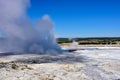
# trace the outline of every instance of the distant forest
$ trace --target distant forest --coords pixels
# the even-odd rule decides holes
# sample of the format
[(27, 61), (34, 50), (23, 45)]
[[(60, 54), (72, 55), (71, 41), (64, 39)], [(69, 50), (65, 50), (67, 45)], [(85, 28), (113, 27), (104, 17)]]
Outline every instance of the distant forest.
[(85, 45), (88, 44), (86, 45), (90, 44), (95, 44), (95, 45), (99, 44), (97, 45), (101, 44), (105, 45), (106, 44), (116, 44), (120, 45), (120, 37), (94, 37), (92, 38), (57, 38), (57, 42), (60, 44), (70, 43), (74, 41), (78, 42), (80, 46), (81, 45)]

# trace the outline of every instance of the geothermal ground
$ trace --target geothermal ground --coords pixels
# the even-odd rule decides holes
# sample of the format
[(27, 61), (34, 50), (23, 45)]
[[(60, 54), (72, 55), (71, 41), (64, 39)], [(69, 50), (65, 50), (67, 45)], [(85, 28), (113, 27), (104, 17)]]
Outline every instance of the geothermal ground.
[(55, 55), (47, 55), (31, 54), (13, 55), (1, 55), (0, 58), (0, 80), (120, 80), (120, 47), (91, 47), (93, 48), (84, 47), (84, 49), (78, 50), (74, 52), (64, 52), (63, 54)]

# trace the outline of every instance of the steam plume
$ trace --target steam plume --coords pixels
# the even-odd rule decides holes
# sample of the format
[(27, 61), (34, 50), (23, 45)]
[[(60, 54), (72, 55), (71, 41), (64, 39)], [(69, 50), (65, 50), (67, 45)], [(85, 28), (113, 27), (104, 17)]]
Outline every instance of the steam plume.
[(44, 15), (41, 19), (37, 21), (37, 28), (34, 28), (36, 27), (32, 25), (28, 18), (27, 13), (26, 15), (26, 10), (29, 6), (30, 5), (30, 1), (28, 0), (0, 0), (0, 31), (2, 34), (2, 39), (0, 39), (0, 52), (4, 53), (5, 52), (10, 52), (21, 53), (25, 52), (40, 53), (56, 53), (62, 50), (60, 48), (58, 45), (55, 40), (54, 35), (52, 31), (53, 27), (53, 23), (48, 15)]

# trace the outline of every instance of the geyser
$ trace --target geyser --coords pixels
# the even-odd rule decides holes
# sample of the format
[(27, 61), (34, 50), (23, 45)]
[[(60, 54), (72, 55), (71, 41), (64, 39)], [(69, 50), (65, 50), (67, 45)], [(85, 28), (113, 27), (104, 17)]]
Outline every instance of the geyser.
[(9, 52), (18, 53), (49, 53), (57, 53), (61, 52), (61, 49), (56, 42), (55, 37), (54, 39), (54, 34), (52, 30), (53, 28), (53, 23), (48, 15), (44, 15), (41, 20), (37, 20), (37, 23), (34, 27), (30, 21), (26, 13), (26, 9), (29, 7), (30, 1), (28, 0), (0, 0), (0, 31), (1, 35), (0, 42), (0, 52), (3, 53)]

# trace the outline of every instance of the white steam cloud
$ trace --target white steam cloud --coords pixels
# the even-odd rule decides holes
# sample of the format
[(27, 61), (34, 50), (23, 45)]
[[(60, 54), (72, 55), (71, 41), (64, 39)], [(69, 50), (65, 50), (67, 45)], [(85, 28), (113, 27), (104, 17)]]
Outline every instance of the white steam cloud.
[(37, 21), (37, 26), (33, 26), (29, 20), (27, 14), (26, 15), (26, 10), (29, 6), (30, 5), (30, 1), (28, 0), (0, 0), (0, 31), (2, 34), (2, 38), (0, 38), (0, 52), (4, 53), (5, 52), (9, 52), (22, 53), (26, 52), (31, 53), (58, 53), (62, 50), (61, 49), (56, 42), (54, 35), (52, 31), (54, 23), (53, 25), (53, 23), (48, 15), (44, 15), (41, 19)]

